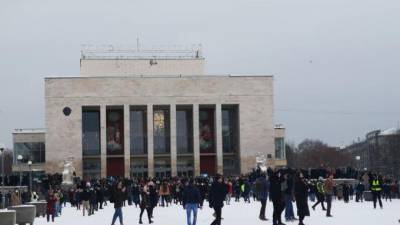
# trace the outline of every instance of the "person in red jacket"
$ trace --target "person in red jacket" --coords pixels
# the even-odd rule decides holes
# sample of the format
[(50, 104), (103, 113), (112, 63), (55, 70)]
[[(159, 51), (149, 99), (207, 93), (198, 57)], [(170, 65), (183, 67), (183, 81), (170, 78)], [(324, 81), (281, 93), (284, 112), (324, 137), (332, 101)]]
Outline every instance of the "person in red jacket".
[(51, 190), (49, 190), (48, 195), (46, 201), (47, 199), (47, 209), (46, 213), (47, 217), (47, 221), (48, 223), (50, 219), (50, 215), (52, 218), (52, 222), (54, 222), (55, 212), (55, 205), (57, 200), (55, 196), (54, 197), (54, 192)]

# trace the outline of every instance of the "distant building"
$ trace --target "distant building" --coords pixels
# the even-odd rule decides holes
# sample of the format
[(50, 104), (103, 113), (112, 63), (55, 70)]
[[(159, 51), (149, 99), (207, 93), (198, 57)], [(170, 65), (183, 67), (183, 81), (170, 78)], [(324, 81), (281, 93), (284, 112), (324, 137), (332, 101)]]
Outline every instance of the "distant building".
[[(30, 171), (28, 170), (36, 171), (40, 171), (44, 172), (46, 159), (45, 156), (45, 129), (15, 129), (13, 133), (12, 132), (13, 138), (13, 166), (12, 170), (15, 172), (22, 171)], [(22, 160), (18, 162), (18, 155), (22, 156)], [(29, 167), (28, 163), (30, 160), (32, 163)]]
[(372, 171), (380, 173), (384, 175), (392, 175), (397, 178), (400, 178), (400, 129), (396, 128), (392, 128), (383, 131), (379, 130), (372, 131), (367, 134), (365, 139), (361, 141), (358, 141), (344, 148), (344, 150), (350, 153), (355, 163), (355, 167), (360, 170), (365, 170)]

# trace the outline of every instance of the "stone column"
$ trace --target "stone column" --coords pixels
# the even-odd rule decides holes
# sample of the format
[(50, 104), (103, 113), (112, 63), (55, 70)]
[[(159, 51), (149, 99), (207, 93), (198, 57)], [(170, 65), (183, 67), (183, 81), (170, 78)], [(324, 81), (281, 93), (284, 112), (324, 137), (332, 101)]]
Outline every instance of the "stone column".
[(101, 105), (100, 108), (100, 126), (101, 132), (100, 130), (101, 135), (101, 139), (100, 137), (101, 143), (101, 178), (105, 178), (107, 175), (107, 156), (106, 131), (106, 105)]
[(148, 176), (150, 177), (154, 177), (154, 151), (153, 136), (154, 138), (153, 131), (153, 104), (148, 104), (147, 107), (147, 137), (148, 149), (147, 147), (148, 155)]
[(198, 104), (194, 104), (193, 107), (193, 152), (194, 162), (193, 167), (194, 165), (194, 176), (199, 176), (200, 174), (200, 152), (199, 133), (199, 106)]
[(215, 114), (216, 114), (215, 120), (216, 134), (216, 143), (217, 163), (217, 173), (222, 174), (223, 174), (223, 157), (222, 138), (222, 117), (221, 104), (216, 104)]
[(171, 153), (171, 175), (174, 176), (172, 177), (177, 176), (177, 156), (176, 129), (176, 106), (175, 104), (171, 104), (170, 107), (170, 136), (171, 150), (170, 155)]
[(125, 178), (130, 178), (130, 108), (129, 104), (125, 104), (124, 107), (124, 174)]

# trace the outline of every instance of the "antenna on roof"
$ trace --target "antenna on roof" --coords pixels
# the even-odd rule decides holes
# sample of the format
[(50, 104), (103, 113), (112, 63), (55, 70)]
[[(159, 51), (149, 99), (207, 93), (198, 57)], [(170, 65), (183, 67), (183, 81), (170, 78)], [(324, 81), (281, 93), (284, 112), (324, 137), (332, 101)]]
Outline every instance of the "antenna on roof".
[(137, 52), (139, 52), (139, 37), (137, 37)]

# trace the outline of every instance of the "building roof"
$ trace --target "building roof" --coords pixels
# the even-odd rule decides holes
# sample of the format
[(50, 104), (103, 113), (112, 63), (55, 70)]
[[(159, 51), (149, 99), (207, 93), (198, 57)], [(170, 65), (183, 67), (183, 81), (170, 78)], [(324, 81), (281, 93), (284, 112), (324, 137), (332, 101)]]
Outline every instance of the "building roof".
[(23, 134), (38, 133), (45, 133), (46, 131), (45, 129), (41, 128), (29, 128), (27, 129), (14, 129), (13, 134)]
[(398, 128), (390, 128), (388, 129), (387, 129), (383, 131), (379, 134), (380, 136), (395, 135), (400, 135), (400, 129)]
[(216, 77), (214, 78), (222, 77), (220, 78), (229, 77), (233, 77), (231, 78), (240, 77), (268, 77), (273, 78), (273, 75), (267, 75), (251, 74), (247, 75), (239, 74), (206, 74), (204, 75), (132, 75), (126, 76), (128, 75), (114, 76), (57, 76), (45, 77), (45, 79), (72, 79), (70, 78), (77, 79), (75, 78), (83, 79), (104, 78), (141, 78), (145, 79), (152, 78), (203, 78)]
[(123, 47), (112, 45), (103, 45), (99, 46), (87, 45), (83, 45), (81, 51), (81, 60), (96, 60), (100, 59), (109, 60), (130, 60), (153, 59), (199, 59), (203, 60), (205, 58), (202, 56), (201, 45), (181, 46), (176, 45), (166, 46), (155, 46), (151, 48), (144, 48), (138, 45), (134, 48), (130, 47)]

